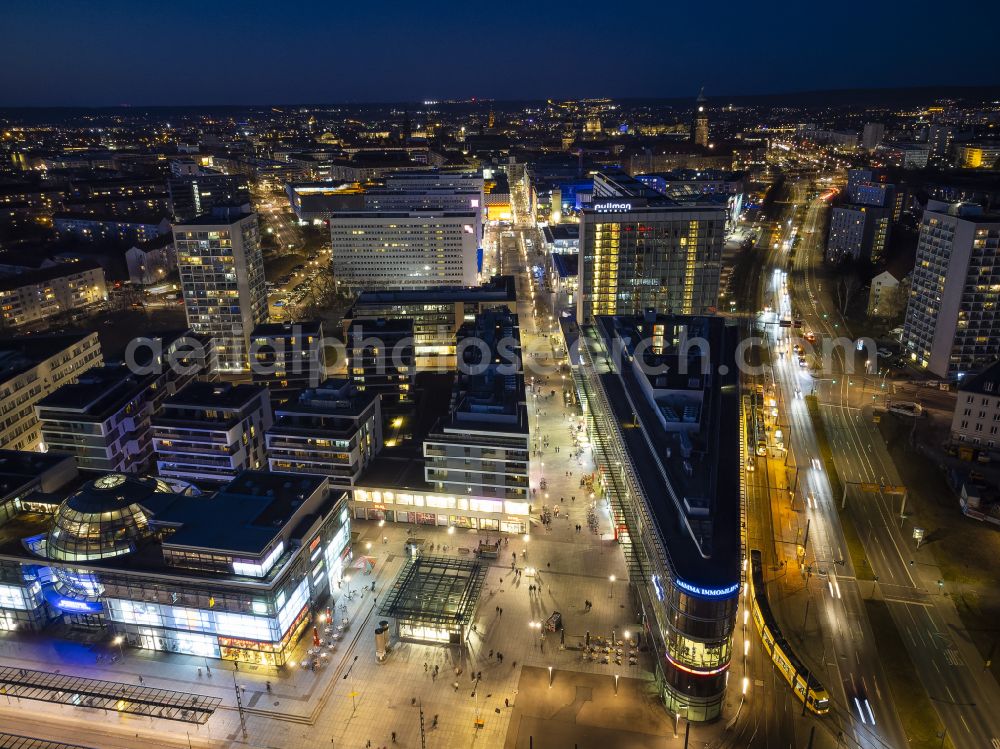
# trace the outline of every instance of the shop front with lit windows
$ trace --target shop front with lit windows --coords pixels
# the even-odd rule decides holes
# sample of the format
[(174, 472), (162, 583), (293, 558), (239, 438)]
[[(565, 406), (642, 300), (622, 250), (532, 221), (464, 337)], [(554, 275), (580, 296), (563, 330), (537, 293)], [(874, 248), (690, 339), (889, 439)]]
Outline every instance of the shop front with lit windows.
[[(288, 664), (292, 650), (320, 607), (325, 608), (349, 564), (350, 520), (345, 493), (331, 490), (325, 477), (246, 471), (214, 495), (202, 495), (189, 485), (115, 474), (90, 481), (60, 504), (53, 515), (34, 513), (15, 517), (0, 537), (0, 630), (41, 630), (57, 621), (122, 637), (128, 646), (278, 667)], [(42, 530), (21, 537), (21, 554), (12, 554), (19, 530)]]
[(424, 491), (365, 488), (358, 487), (353, 490), (354, 517), (358, 519), (458, 528), (520, 535), (530, 532), (529, 502), (444, 494)]

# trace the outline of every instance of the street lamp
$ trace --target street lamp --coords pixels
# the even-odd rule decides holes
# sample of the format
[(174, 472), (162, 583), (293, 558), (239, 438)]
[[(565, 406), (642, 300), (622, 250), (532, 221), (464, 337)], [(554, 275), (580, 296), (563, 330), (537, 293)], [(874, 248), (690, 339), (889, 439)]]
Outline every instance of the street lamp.
[(553, 668), (552, 666), (548, 666), (549, 678), (549, 688), (551, 688), (553, 683)]
[(350, 593), (350, 586), (349, 586), (351, 579), (350, 575), (345, 575), (343, 579), (346, 585), (347, 594), (349, 597)]
[(124, 657), (123, 648), (124, 636), (118, 635), (112, 640), (113, 644), (117, 645), (119, 649), (120, 653), (120, 657), (122, 658)]
[(613, 599), (613, 585), (616, 579), (615, 575), (609, 575), (609, 599)]

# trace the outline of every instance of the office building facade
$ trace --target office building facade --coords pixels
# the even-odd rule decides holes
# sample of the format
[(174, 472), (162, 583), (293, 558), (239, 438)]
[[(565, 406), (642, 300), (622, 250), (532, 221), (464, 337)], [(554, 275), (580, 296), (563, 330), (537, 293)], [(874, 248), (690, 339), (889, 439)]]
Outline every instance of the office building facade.
[[(718, 719), (725, 700), (741, 580), (740, 493), (741, 458), (739, 373), (734, 361), (739, 331), (720, 317), (667, 316), (650, 311), (640, 316), (601, 316), (592, 324), (571, 328), (579, 346), (573, 372), (598, 467), (600, 503), (607, 502), (612, 515), (615, 539), (622, 546), (628, 568), (629, 581), (647, 643), (654, 654), (656, 685), (669, 711), (696, 722)], [(683, 344), (685, 338), (709, 341), (708, 352)]]
[(338, 284), (350, 289), (374, 289), (419, 288), (438, 285), (475, 285), (478, 280), (478, 248), (477, 226), (481, 216), (478, 210), (450, 211), (361, 212), (336, 213), (329, 219), (332, 247), (331, 263), (334, 275)]

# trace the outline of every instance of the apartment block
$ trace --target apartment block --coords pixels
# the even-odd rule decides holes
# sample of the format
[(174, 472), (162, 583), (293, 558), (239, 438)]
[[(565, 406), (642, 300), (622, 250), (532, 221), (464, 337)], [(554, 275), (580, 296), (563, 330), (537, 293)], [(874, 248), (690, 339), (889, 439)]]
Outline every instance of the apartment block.
[(383, 445), (382, 420), (379, 395), (372, 391), (359, 392), (348, 379), (330, 379), (318, 386), (304, 390), (295, 401), (289, 402), (275, 408), (273, 424), (266, 432), (266, 441), (269, 466), (272, 471), (326, 475), (333, 487), (352, 489), (361, 473), (381, 450)]
[(99, 340), (96, 331), (91, 333), (24, 337), (0, 341), (0, 447), (12, 450), (35, 450), (41, 441), (41, 430), (34, 405), (64, 384), (74, 382), (84, 372), (103, 363)]
[(265, 434), (273, 421), (268, 390), (257, 386), (195, 381), (165, 400), (161, 409), (152, 419), (153, 441), (159, 475), (189, 481), (225, 482), (245, 470), (259, 469), (267, 465)]
[(912, 364), (942, 377), (959, 376), (987, 365), (1000, 358), (1000, 216), (985, 215), (979, 206), (970, 204), (951, 204), (930, 200), (922, 219), (902, 339)]

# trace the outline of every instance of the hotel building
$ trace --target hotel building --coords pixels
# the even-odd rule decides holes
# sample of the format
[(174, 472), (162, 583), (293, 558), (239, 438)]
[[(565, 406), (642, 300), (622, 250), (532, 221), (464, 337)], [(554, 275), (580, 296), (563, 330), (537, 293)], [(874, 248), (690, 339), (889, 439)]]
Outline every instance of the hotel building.
[(595, 174), (594, 200), (583, 208), (580, 227), (580, 255), (577, 318), (583, 324), (600, 315), (640, 314), (648, 307), (680, 314), (706, 314), (714, 311), (718, 301), (722, 251), (725, 235), (726, 207), (717, 203), (680, 203), (659, 193), (620, 171)]

